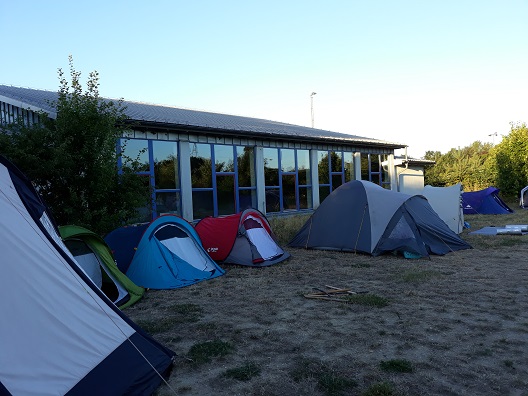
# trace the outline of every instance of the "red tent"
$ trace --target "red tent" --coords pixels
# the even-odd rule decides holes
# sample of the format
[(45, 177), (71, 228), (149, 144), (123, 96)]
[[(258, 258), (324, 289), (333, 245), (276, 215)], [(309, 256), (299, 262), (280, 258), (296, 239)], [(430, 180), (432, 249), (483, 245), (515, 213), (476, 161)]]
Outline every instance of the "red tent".
[(220, 263), (235, 264), (259, 267), (271, 265), (287, 259), (290, 255), (277, 244), (266, 217), (260, 211), (253, 209), (248, 209), (236, 214), (219, 217), (208, 217), (199, 221), (195, 228), (199, 235), (204, 248), (208, 252), (212, 259)]

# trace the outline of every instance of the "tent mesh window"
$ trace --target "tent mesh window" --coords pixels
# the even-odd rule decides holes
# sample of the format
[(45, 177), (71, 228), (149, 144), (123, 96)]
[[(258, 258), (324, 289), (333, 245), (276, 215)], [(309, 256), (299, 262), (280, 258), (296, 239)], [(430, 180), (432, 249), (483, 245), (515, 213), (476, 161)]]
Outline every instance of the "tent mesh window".
[(390, 238), (399, 239), (415, 239), (415, 236), (404, 216), (401, 216), (398, 222), (395, 226), (391, 232), (390, 237)]

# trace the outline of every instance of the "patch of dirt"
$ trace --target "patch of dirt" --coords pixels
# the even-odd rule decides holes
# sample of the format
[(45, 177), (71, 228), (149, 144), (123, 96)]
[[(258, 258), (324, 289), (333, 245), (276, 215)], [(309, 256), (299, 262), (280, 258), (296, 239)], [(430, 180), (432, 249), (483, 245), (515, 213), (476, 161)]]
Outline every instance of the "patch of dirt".
[[(528, 236), (475, 237), (462, 235), (475, 248), (428, 259), (410, 260), (390, 255), (375, 257), (360, 254), (298, 249), (288, 249), (292, 256), (289, 260), (270, 267), (258, 269), (224, 265), (227, 275), (182, 289), (158, 291), (149, 290), (141, 301), (124, 311), (133, 320), (144, 323), (174, 317), (174, 325), (152, 335), (177, 354), (168, 386), (162, 385), (157, 394), (206, 395), (315, 395), (336, 394), (321, 385), (315, 375), (295, 376), (303, 360), (329, 368), (334, 375), (355, 382), (341, 393), (348, 395), (360, 395), (375, 384), (386, 382), (397, 395), (527, 395), (528, 385)], [(388, 305), (382, 307), (309, 299), (302, 296), (326, 285), (360, 291), (388, 299)], [(219, 340), (233, 344), (234, 352), (201, 365), (192, 365), (187, 356), (192, 345), (212, 340)], [(249, 362), (259, 366), (260, 373), (245, 382), (224, 376), (227, 370), (239, 367)], [(391, 372), (380, 369), (380, 362), (395, 359), (412, 363), (413, 372)], [(186, 321), (173, 307), (192, 303), (193, 315)], [(505, 238), (513, 243), (486, 242), (487, 238)]]

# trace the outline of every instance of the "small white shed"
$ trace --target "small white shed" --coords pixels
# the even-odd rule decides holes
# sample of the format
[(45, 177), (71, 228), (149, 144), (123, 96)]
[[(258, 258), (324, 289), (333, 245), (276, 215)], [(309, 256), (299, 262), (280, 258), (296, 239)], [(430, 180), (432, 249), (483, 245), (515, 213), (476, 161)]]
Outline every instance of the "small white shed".
[(396, 173), (396, 178), (398, 185), (398, 191), (401, 192), (412, 195), (417, 194), (421, 194), (425, 186), (424, 179), (424, 168), (428, 165), (434, 165), (436, 161), (401, 157), (395, 157), (394, 162)]

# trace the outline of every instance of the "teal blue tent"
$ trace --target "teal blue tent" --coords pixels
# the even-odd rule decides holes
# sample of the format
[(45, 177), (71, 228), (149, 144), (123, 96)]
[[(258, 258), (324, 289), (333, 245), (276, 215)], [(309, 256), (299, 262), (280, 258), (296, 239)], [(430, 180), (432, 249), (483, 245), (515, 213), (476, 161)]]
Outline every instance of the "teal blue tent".
[[(225, 271), (214, 262), (203, 248), (198, 234), (188, 222), (176, 215), (165, 215), (159, 217), (146, 226), (134, 227), (123, 227), (113, 231), (104, 239), (113, 251), (118, 265), (135, 284), (148, 288), (157, 289), (169, 289), (178, 288), (223, 275)], [(131, 262), (123, 262), (122, 257), (130, 257)], [(139, 234), (134, 237), (130, 234)]]

